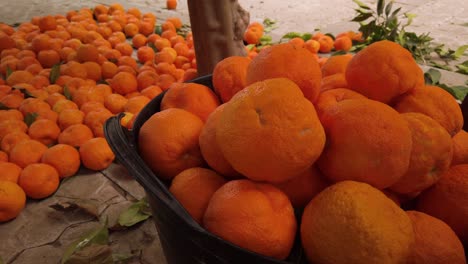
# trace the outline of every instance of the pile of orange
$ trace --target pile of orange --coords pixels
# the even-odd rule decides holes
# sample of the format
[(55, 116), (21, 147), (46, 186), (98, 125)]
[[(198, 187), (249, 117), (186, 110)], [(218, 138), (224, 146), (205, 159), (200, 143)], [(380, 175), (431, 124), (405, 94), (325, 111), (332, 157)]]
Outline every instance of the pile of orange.
[[(138, 138), (140, 155), (157, 175), (170, 185), (169, 189), (191, 216), (208, 231), (236, 245), (262, 255), (284, 260), (291, 254), (295, 238), (299, 236), (306, 257), (310, 263), (466, 263), (465, 251), (468, 244), (468, 144), (466, 132), (462, 130), (463, 118), (459, 105), (449, 93), (438, 87), (425, 85), (422, 71), (409, 52), (394, 42), (382, 41), (373, 44), (354, 55), (333, 56), (321, 66), (309, 48), (293, 43), (284, 43), (265, 48), (252, 59), (241, 57), (228, 57), (216, 65), (212, 78), (214, 89), (198, 84), (173, 84), (168, 91), (172, 95), (163, 97), (162, 108), (143, 124)], [(303, 212), (301, 217), (296, 217), (295, 210)]]
[[(51, 195), (57, 190), (61, 179), (75, 175), (81, 166), (96, 171), (105, 169), (113, 162), (114, 156), (104, 137), (103, 124), (108, 118), (118, 113), (126, 112), (122, 124), (130, 129), (136, 115), (153, 98), (174, 83), (180, 83), (197, 76), (195, 53), (191, 33), (181, 34), (182, 22), (178, 17), (170, 17), (157, 23), (157, 19), (153, 13), (144, 13), (137, 8), (124, 8), (121, 4), (97, 5), (97, 6), (69, 12), (64, 15), (52, 15), (36, 17), (15, 27), (0, 23), (0, 223), (15, 218), (24, 207), (27, 198), (42, 199)], [(178, 1), (167, 1), (168, 8), (175, 8)]]

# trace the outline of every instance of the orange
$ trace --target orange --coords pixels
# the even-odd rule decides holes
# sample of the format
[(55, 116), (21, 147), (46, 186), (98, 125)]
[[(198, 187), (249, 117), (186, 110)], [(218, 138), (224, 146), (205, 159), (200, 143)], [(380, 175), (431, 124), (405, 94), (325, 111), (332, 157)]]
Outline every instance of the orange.
[(411, 132), (405, 120), (391, 107), (378, 101), (366, 99), (351, 99), (339, 101), (330, 106), (319, 115), (327, 137), (327, 144), (317, 164), (326, 177), (335, 182), (346, 180), (362, 181), (380, 189), (387, 188), (398, 181), (408, 169), (411, 154), (412, 140)]
[(8, 77), (6, 80), (6, 83), (11, 86), (13, 86), (20, 83), (29, 83), (34, 77), (34, 75), (27, 71), (23, 70), (16, 70), (18, 71), (13, 71)]
[(329, 90), (322, 91), (319, 96), (315, 104), (316, 109), (319, 116), (326, 112), (329, 107), (335, 107), (340, 102), (344, 100), (355, 99), (366, 99), (366, 97), (352, 90), (344, 88), (337, 88)]
[(351, 49), (352, 45), (352, 41), (350, 37), (346, 36), (341, 36), (343, 37), (336, 38), (334, 41), (334, 49), (338, 51), (348, 51)]
[(305, 97), (298, 86), (293, 82), (285, 78), (276, 78), (254, 83), (239, 92), (225, 105), (216, 128), (216, 140), (224, 156), (234, 169), (251, 180), (279, 183), (291, 179), (307, 169), (318, 159), (325, 145), (325, 134), (312, 103)]
[(26, 124), (21, 120), (13, 119), (9, 119), (5, 120), (1, 120), (0, 123), (0, 141), (3, 140), (3, 137), (12, 132), (26, 132), (28, 128)]
[(156, 85), (151, 85), (140, 91), (141, 95), (143, 95), (149, 98), (150, 99), (152, 99), (159, 95), (162, 91), (160, 87)]
[(124, 108), (128, 100), (127, 98), (126, 98), (122, 95), (114, 93), (106, 97), (104, 102), (104, 106), (110, 111), (114, 114), (116, 114), (124, 111)]
[(453, 153), (452, 141), (451, 137), (446, 130), (433, 119), (423, 114), (417, 113), (405, 113), (401, 115), (408, 124), (412, 134), (412, 147), (409, 166), (408, 170), (397, 182), (389, 188), (398, 193), (410, 193), (419, 192), (429, 187), (437, 182), (444, 172), (448, 170), (451, 164)]
[(340, 73), (341, 74), (345, 74), (348, 63), (352, 60), (352, 56), (348, 55), (336, 55), (328, 58), (328, 59), (325, 63), (321, 68), (322, 73), (322, 77), (325, 77), (331, 75)]
[(447, 224), (440, 220), (427, 214), (416, 211), (407, 211), (408, 216), (412, 222), (415, 236), (415, 242), (412, 248), (411, 253), (406, 263), (411, 264), (423, 263), (440, 264), (453, 263), (466, 264), (466, 260), (462, 243), (460, 241), (454, 232)]
[(166, 5), (167, 9), (172, 10), (177, 8), (177, 0), (166, 0)]
[(97, 81), (101, 80), (102, 76), (102, 72), (101, 67), (102, 66), (97, 63), (92, 61), (88, 61), (83, 63), (87, 71), (87, 78), (92, 80)]
[(176, 175), (172, 181), (169, 190), (187, 211), (197, 223), (202, 224), (203, 217), (209, 202), (214, 192), (227, 182), (223, 177), (210, 169), (198, 167), (194, 167), (185, 170)]
[(452, 166), (460, 164), (468, 164), (468, 133), (464, 130), (460, 130), (459, 132), (452, 137), (453, 151)]
[(452, 166), (449, 170), (445, 172), (437, 183), (430, 188), (424, 191), (419, 195), (417, 203), (416, 210), (426, 213), (443, 221), (450, 226), (464, 245), (468, 245), (468, 226), (466, 223), (466, 219), (468, 219), (468, 164), (462, 164), (460, 165)]
[(154, 51), (151, 47), (147, 46), (143, 46), (143, 47), (138, 48), (137, 53), (137, 57), (140, 62), (143, 63), (150, 61), (150, 62), (154, 60), (155, 55)]
[(247, 69), (251, 61), (248, 57), (235, 56), (231, 56), (224, 59), (217, 63), (214, 68), (212, 77), (212, 81), (214, 89), (216, 93), (220, 98), (222, 102), (227, 102), (231, 99), (233, 95), (247, 86), (246, 81)]
[(50, 30), (54, 30), (57, 28), (57, 24), (55, 19), (52, 15), (48, 15), (46, 16), (40, 17), (38, 26), (39, 26), (40, 31), (43, 32)]
[(308, 39), (304, 44), (304, 48), (313, 53), (313, 54), (317, 54), (320, 48), (320, 43), (316, 40), (312, 39)]
[(201, 120), (205, 122), (211, 112), (219, 106), (220, 102), (215, 93), (209, 88), (207, 86), (195, 83), (174, 83), (165, 94), (161, 102), (160, 110), (163, 110), (171, 108), (178, 108), (186, 110), (198, 116)]
[(17, 183), (19, 177), (22, 170), (23, 169), (14, 163), (8, 162), (0, 162), (0, 172), (1, 170), (0, 178), (0, 182), (3, 181), (9, 181), (15, 183)]
[(59, 126), (62, 131), (66, 128), (70, 126), (75, 124), (79, 124), (83, 123), (85, 114), (81, 111), (77, 109), (65, 109), (60, 113), (58, 117), (58, 121), (57, 121)]
[(48, 119), (40, 119), (35, 121), (29, 126), (28, 133), (31, 139), (36, 140), (48, 146), (56, 143), (56, 142), (61, 131), (57, 123)]
[(22, 188), (15, 183), (8, 181), (0, 181), (0, 222), (5, 222), (13, 219), (18, 216), (25, 206), (26, 202), (26, 197), (25, 193)]
[(193, 167), (200, 167), (204, 165), (204, 161), (200, 151), (198, 140), (200, 134), (203, 126), (203, 121), (197, 116), (185, 110), (176, 108), (171, 108), (153, 114), (142, 126), (139, 133), (138, 142), (138, 149), (141, 156), (146, 163), (159, 178), (166, 180), (171, 179), (184, 170)]
[(104, 133), (103, 126), (105, 122), (108, 118), (112, 117), (113, 115), (110, 111), (104, 108), (97, 110), (93, 110), (86, 114), (83, 123), (89, 127), (92, 130), (94, 137), (104, 137)]
[(15, 40), (11, 38), (11, 37), (6, 34), (1, 34), (0, 32), (0, 52), (2, 52), (4, 50), (16, 47), (16, 45)]
[(5, 135), (1, 141), (1, 150), (8, 154), (15, 145), (20, 142), (26, 140), (30, 139), (29, 135), (22, 131), (15, 131)]
[(18, 183), (24, 191), (29, 198), (36, 199), (42, 199), (47, 197), (51, 195), (58, 189), (59, 183), (59, 175), (56, 169), (48, 164), (40, 163), (36, 163), (28, 165), (24, 168), (20, 175)]
[(132, 74), (127, 72), (120, 72), (113, 76), (114, 77), (110, 80), (109, 84), (114, 92), (123, 95), (133, 92), (137, 91), (137, 85), (138, 87), (137, 81), (135, 75)]
[(288, 197), (292, 204), (296, 208), (304, 208), (312, 199), (314, 197), (328, 186), (331, 184), (328, 182), (317, 168), (316, 166), (312, 166), (302, 173), (287, 181), (275, 184), (273, 185), (283, 191)]
[(435, 86), (424, 86), (417, 89), (415, 89), (399, 98), (393, 107), (400, 113), (413, 112), (418, 112), (430, 116), (445, 128), (452, 137), (462, 129), (464, 121), (460, 106), (458, 104), (450, 93), (439, 87)]
[(226, 105), (224, 103), (218, 107), (209, 115), (201, 132), (199, 138), (199, 144), (201, 153), (204, 159), (209, 166), (215, 171), (227, 178), (237, 178), (241, 175), (236, 171), (235, 171), (226, 159), (221, 151), (217, 142), (216, 134), (216, 130), (219, 120), (221, 113)]
[(32, 139), (28, 140), (25, 140), (18, 143), (12, 148), (9, 154), (10, 162), (14, 163), (18, 165), (23, 168), (30, 164), (39, 162), (43, 154), (47, 150), (47, 146), (40, 142)]
[(24, 118), (22, 113), (16, 109), (11, 109), (7, 110), (0, 110), (0, 120), (16, 119), (20, 121), (24, 120), (22, 119)]
[(204, 227), (210, 232), (238, 246), (259, 254), (282, 260), (288, 256), (292, 248), (296, 232), (297, 226), (293, 208), (287, 196), (281, 191), (272, 185), (264, 183), (258, 183), (248, 180), (234, 180), (225, 184), (214, 193), (207, 207), (203, 220)]
[(58, 143), (63, 144), (65, 144), (78, 148), (83, 144), (88, 141), (94, 137), (92, 130), (87, 126), (83, 124), (76, 124), (68, 127), (61, 132), (58, 138)]
[(142, 72), (140, 72), (137, 77), (138, 89), (140, 91), (149, 86), (154, 85), (158, 82), (159, 78), (159, 76), (156, 72), (148, 70)]
[(78, 151), (75, 147), (69, 145), (63, 144), (56, 144), (45, 151), (41, 159), (41, 162), (50, 165), (56, 169), (58, 173), (60, 178), (64, 178), (72, 176), (76, 174), (80, 167), (80, 155)]
[(300, 228), (300, 235), (305, 254), (310, 263), (404, 263), (410, 253), (414, 238), (412, 223), (406, 213), (380, 191), (365, 183), (350, 181), (342, 181), (327, 188), (314, 197), (304, 210)]
[(371, 99), (380, 101), (384, 103), (390, 103), (397, 97), (414, 89), (415, 88), (424, 84), (423, 72), (415, 61), (410, 52), (395, 42), (385, 40), (373, 43), (353, 56), (346, 69), (346, 78), (350, 89), (354, 90), (362, 94)]
[(139, 95), (128, 99), (124, 107), (124, 111), (127, 112), (134, 114), (136, 114), (140, 112), (146, 105), (150, 100), (148, 97), (141, 95)]
[(115, 156), (107, 142), (105, 138), (101, 137), (97, 137), (87, 141), (80, 146), (79, 151), (80, 156), (83, 166), (89, 169), (97, 171), (105, 169), (115, 160)]
[(0, 162), (8, 162), (8, 160), (9, 158), (7, 153), (3, 151), (0, 151)]
[(288, 78), (297, 84), (304, 94), (304, 96), (312, 102), (314, 102), (318, 96), (320, 90), (321, 74), (320, 68), (317, 62), (313, 57), (313, 54), (302, 48), (298, 48), (291, 44), (287, 43), (283, 43), (269, 47), (264, 49), (253, 59), (248, 67), (246, 79), (247, 85), (270, 78), (283, 77)]
[[(336, 73), (338, 74), (334, 74), (326, 76), (322, 78), (321, 83), (320, 91), (323, 92), (329, 90), (340, 88), (347, 88), (348, 86), (345, 75), (341, 73)], [(358, 94), (357, 91), (356, 94)]]
[(50, 68), (56, 64), (58, 64), (59, 63), (61, 59), (59, 54), (57, 51), (50, 49), (48, 50), (42, 50), (37, 54), (37, 58), (40, 63), (42, 67), (46, 68)]
[(11, 94), (6, 95), (0, 99), (0, 103), (9, 109), (13, 109), (18, 108), (21, 103), (24, 99), (24, 96), (21, 94), (13, 93), (9, 93)]
[(324, 35), (317, 39), (317, 40), (319, 43), (319, 52), (322, 53), (329, 53), (333, 49), (334, 41), (331, 37), (327, 35)]

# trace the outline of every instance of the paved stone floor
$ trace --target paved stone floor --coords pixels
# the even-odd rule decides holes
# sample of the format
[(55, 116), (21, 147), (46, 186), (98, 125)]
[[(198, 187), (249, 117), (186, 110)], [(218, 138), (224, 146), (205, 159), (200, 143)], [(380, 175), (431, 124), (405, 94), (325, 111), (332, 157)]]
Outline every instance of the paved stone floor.
[[(41, 201), (29, 202), (27, 207), (17, 219), (0, 225), (0, 256), (5, 263), (25, 264), (36, 263), (58, 263), (68, 245), (77, 239), (84, 233), (100, 225), (97, 219), (109, 218), (109, 226), (115, 227), (117, 215), (134, 201), (144, 197), (144, 190), (129, 175), (123, 167), (114, 164), (109, 168), (101, 172), (80, 171), (80, 174), (63, 183), (58, 191), (53, 197)], [(265, 0), (239, 0), (242, 6), (251, 13), (251, 21), (261, 21), (265, 18), (276, 20), (278, 26), (271, 34), (276, 41), (285, 33), (293, 31), (302, 32), (313, 32), (316, 28), (323, 32), (339, 33), (344, 30), (357, 29), (359, 24), (349, 21), (354, 15), (355, 2), (348, 0), (295, 0), (287, 1)], [(394, 4), (401, 6), (403, 10), (417, 15), (412, 26), (407, 29), (420, 33), (429, 32), (436, 42), (443, 43), (452, 48), (468, 43), (468, 0), (400, 0)], [(164, 258), (156, 230), (151, 220), (130, 228), (110, 231), (110, 247), (116, 253), (137, 255), (129, 263), (146, 263), (165, 264)], [(0, 22), (13, 23), (28, 21), (31, 17), (52, 14), (64, 14), (70, 10), (85, 7), (92, 7), (98, 3), (109, 4), (120, 0), (81, 0), (77, 1), (65, 0), (0, 0)], [(178, 16), (187, 24), (189, 20), (186, 1), (179, 1), (178, 9), (174, 11), (164, 9), (165, 0), (129, 0), (124, 2), (120, 1), (125, 7), (137, 7), (146, 12), (154, 12), (160, 20), (170, 16)], [(468, 78), (463, 75), (443, 72), (443, 82), (450, 84), (463, 84)], [(377, 0), (361, 0), (373, 7)]]

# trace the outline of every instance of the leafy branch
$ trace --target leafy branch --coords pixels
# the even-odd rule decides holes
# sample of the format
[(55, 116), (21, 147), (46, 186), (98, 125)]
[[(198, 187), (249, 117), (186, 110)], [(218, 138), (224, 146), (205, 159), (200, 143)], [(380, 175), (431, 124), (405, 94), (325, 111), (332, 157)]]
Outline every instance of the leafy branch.
[[(468, 48), (468, 45), (464, 45), (454, 50), (448, 48), (441, 44), (434, 44), (433, 39), (428, 33), (418, 34), (405, 30), (411, 24), (416, 15), (408, 13), (400, 14), (401, 6), (393, 10), (393, 1), (386, 3), (385, 0), (378, 0), (377, 5), (375, 10), (358, 0), (353, 0), (358, 6), (355, 10), (357, 14), (351, 21), (358, 22), (360, 25), (359, 29), (363, 34), (364, 42), (353, 46), (352, 51), (358, 51), (375, 42), (383, 40), (387, 40), (395, 42), (410, 51), (415, 59), (418, 63), (448, 70), (453, 70), (447, 66), (449, 60), (458, 60), (465, 52)], [(461, 66), (457, 65), (458, 72), (467, 74), (467, 63), (463, 62)], [(432, 61), (435, 54), (444, 64)]]

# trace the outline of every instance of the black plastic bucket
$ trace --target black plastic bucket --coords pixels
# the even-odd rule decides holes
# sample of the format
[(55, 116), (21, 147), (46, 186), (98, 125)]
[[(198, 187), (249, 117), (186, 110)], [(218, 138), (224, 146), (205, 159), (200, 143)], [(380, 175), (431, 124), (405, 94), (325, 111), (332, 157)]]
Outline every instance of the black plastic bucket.
[[(164, 93), (162, 93), (149, 102), (138, 115), (134, 123), (133, 129), (129, 131), (120, 125), (121, 114), (107, 120), (104, 126), (104, 134), (119, 163), (123, 165), (139, 184), (145, 189), (153, 215), (152, 218), (157, 229), (163, 250), (168, 264), (214, 264), (229, 263), (238, 264), (243, 263), (266, 264), (306, 263), (299, 241), (299, 236), (296, 236), (296, 242), (290, 255), (285, 262), (260, 255), (241, 248), (208, 232), (195, 221), (168, 190), (168, 183), (162, 181), (155, 175), (138, 154), (138, 134), (143, 123), (159, 110)], [(211, 76), (205, 76), (190, 81), (212, 87)]]

